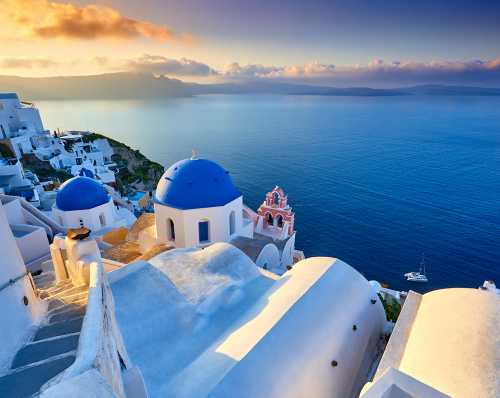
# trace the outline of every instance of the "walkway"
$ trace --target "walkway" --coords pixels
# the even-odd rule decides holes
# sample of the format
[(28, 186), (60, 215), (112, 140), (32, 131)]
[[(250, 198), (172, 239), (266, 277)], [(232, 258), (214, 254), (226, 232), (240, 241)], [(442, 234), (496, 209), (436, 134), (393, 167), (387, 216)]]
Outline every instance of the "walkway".
[(29, 397), (38, 392), (42, 385), (66, 369), (74, 362), (81, 328), (86, 308), (88, 287), (74, 287), (69, 281), (58, 284), (54, 283), (52, 273), (35, 276), (34, 280), (39, 290), (40, 297), (48, 302), (48, 312), (46, 320), (35, 333), (31, 341), (19, 350), (13, 360), (10, 368), (6, 374), (0, 375), (0, 397), (19, 398)]

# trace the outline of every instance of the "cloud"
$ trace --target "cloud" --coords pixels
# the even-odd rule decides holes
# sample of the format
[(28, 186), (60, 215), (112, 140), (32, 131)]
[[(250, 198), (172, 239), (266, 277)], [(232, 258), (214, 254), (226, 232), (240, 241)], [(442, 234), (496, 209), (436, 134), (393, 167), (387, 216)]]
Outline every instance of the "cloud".
[(337, 66), (332, 64), (322, 64), (318, 62), (314, 62), (302, 65), (290, 66), (267, 66), (252, 64), (243, 66), (235, 63), (229, 65), (221, 71), (221, 75), (230, 80), (257, 80), (261, 79), (346, 86), (347, 85), (358, 85), (386, 86), (391, 85), (436, 83), (449, 84), (500, 84), (500, 58), (488, 61), (477, 60), (465, 62), (445, 61), (421, 62), (407, 62), (395, 61), (388, 64), (379, 58), (364, 65)]
[(9, 16), (9, 20), (14, 22), (19, 29), (26, 32), (31, 36), (47, 39), (58, 38), (89, 40), (107, 38), (129, 40), (143, 37), (162, 42), (189, 39), (189, 35), (177, 35), (168, 27), (159, 25), (149, 22), (126, 17), (116, 10), (110, 7), (98, 5), (91, 5), (81, 6), (68, 3), (63, 3), (46, 0), (6, 0), (4, 11)]
[(29, 69), (40, 68), (45, 69), (55, 67), (59, 65), (59, 63), (54, 61), (50, 59), (38, 58), (33, 59), (27, 58), (4, 58), (0, 60), (0, 67), (6, 69)]
[(217, 71), (206, 64), (196, 61), (184, 58), (179, 60), (171, 59), (158, 55), (154, 55), (144, 54), (143, 56), (126, 61), (126, 69), (138, 72), (150, 73), (158, 75), (189, 76), (212, 76), (219, 75)]

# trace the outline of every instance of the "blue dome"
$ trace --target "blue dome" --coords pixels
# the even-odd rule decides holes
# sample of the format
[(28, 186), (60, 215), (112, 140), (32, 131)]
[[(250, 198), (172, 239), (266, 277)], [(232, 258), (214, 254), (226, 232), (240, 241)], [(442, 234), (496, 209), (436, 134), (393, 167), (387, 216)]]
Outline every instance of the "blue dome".
[(171, 166), (163, 175), (158, 184), (155, 196), (155, 202), (171, 207), (183, 210), (223, 206), (242, 195), (234, 186), (227, 172), (220, 166), (214, 162), (204, 159), (186, 159), (178, 162)]
[(109, 201), (109, 196), (104, 187), (98, 182), (90, 178), (81, 176), (77, 176), (68, 180), (61, 185), (56, 196), (56, 204), (57, 208), (63, 211), (70, 211), (90, 209), (104, 204)]

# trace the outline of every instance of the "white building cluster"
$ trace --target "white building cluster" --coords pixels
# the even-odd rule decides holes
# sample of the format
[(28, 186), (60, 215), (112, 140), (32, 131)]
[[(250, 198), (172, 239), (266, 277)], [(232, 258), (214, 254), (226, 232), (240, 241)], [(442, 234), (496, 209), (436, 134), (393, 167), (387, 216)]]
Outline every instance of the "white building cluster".
[(40, 160), (49, 162), (53, 168), (65, 170), (76, 176), (82, 173), (91, 173), (93, 177), (98, 179), (105, 183), (112, 184), (116, 181), (112, 168), (114, 165), (111, 158), (113, 151), (107, 139), (97, 139), (91, 142), (84, 142), (84, 132), (77, 132), (71, 131), (63, 133), (52, 133), (48, 130), (44, 129), (38, 109), (31, 103), (21, 102), (15, 93), (0, 93), (0, 143), (10, 149), (16, 160), (27, 154), (33, 154)]

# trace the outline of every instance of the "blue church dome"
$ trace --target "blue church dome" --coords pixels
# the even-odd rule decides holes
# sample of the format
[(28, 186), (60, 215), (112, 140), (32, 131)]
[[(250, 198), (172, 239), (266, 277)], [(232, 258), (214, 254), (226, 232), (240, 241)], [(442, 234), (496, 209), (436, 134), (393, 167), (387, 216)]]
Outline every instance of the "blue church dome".
[(229, 175), (223, 168), (213, 161), (195, 158), (182, 160), (171, 166), (163, 175), (158, 184), (155, 197), (156, 202), (171, 207), (183, 210), (223, 206), (242, 195), (233, 184)]
[(98, 182), (90, 178), (81, 176), (77, 176), (68, 180), (61, 185), (56, 196), (56, 204), (57, 208), (63, 211), (70, 211), (90, 209), (104, 204), (109, 201), (109, 196), (104, 187)]

